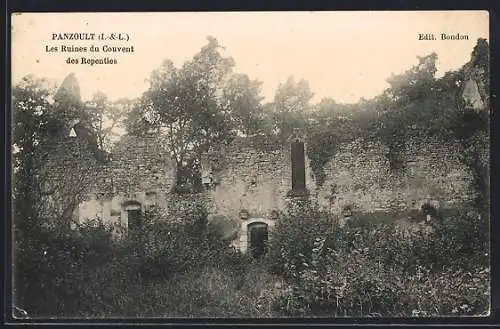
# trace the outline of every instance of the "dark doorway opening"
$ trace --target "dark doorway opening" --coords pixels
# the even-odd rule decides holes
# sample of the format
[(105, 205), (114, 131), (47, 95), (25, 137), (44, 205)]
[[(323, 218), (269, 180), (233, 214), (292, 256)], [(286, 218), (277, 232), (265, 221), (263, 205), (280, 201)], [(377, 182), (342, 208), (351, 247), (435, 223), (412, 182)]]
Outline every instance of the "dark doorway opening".
[(131, 200), (124, 202), (122, 205), (127, 214), (126, 217), (128, 230), (132, 232), (134, 231), (138, 231), (140, 230), (143, 223), (142, 222), (142, 217), (143, 217), (141, 204), (139, 202), (132, 200)]
[(268, 231), (268, 225), (264, 223), (253, 223), (248, 225), (249, 239), (250, 245), (249, 243), (249, 248), (253, 257), (255, 258), (259, 258), (264, 255), (267, 251)]
[(128, 213), (128, 227), (130, 231), (137, 231), (140, 229), (141, 225), (142, 216), (141, 209), (132, 209), (127, 211)]

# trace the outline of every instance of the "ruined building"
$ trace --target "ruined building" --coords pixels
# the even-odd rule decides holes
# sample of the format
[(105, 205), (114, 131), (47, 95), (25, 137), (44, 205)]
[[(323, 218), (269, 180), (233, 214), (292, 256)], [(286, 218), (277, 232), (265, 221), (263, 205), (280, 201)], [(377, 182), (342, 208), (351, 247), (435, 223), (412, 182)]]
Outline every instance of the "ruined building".
[[(202, 156), (202, 175), (203, 191), (193, 196), (175, 193), (176, 175), (175, 164), (164, 144), (154, 135), (143, 137), (124, 136), (115, 146), (110, 154), (101, 153), (84, 123), (70, 120), (51, 145), (45, 148), (43, 153), (45, 186), (43, 191), (48, 211), (70, 212), (77, 222), (98, 217), (110, 225), (126, 230), (137, 229), (142, 213), (151, 207), (162, 208), (171, 218), (194, 198), (206, 200), (211, 219), (223, 222), (236, 247), (243, 251), (265, 238), (275, 223), (278, 213), (283, 210), (288, 200), (305, 195), (315, 201), (324, 210), (338, 214), (347, 207), (362, 212), (383, 211), (389, 209), (418, 209), (429, 196), (445, 209), (472, 197), (470, 173), (459, 160), (458, 145), (447, 144), (434, 140), (409, 141), (405, 148), (406, 170), (404, 174), (396, 174), (391, 171), (386, 155), (387, 149), (384, 145), (361, 140), (342, 145), (337, 153), (324, 167), (326, 179), (321, 185), (316, 183), (306, 151), (307, 147), (300, 138), (294, 138), (280, 148), (270, 151), (254, 148), (243, 138), (238, 139), (215, 155), (207, 154)], [(61, 86), (61, 90), (79, 97), (78, 85), (74, 76), (70, 74)], [(478, 97), (470, 82), (466, 92), (468, 98), (472, 88), (473, 97)], [(71, 199), (76, 193), (84, 197)], [(480, 106), (476, 99), (474, 106)]]

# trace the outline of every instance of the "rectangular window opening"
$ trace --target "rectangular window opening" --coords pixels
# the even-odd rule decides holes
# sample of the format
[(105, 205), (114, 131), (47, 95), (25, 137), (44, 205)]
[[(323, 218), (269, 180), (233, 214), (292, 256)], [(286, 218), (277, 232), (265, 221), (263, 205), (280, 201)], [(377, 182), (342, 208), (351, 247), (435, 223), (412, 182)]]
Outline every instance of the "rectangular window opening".
[(305, 192), (306, 188), (305, 162), (304, 143), (299, 141), (292, 142), (291, 150), (292, 172), (292, 190), (295, 192)]

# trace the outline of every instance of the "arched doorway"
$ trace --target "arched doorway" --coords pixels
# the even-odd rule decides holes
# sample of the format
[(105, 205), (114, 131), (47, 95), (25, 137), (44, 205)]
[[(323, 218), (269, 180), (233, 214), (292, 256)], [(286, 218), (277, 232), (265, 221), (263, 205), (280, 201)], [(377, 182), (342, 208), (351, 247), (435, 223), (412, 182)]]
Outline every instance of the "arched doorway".
[(255, 222), (248, 224), (248, 236), (249, 248), (251, 253), (254, 258), (258, 258), (262, 256), (266, 253), (267, 249), (267, 242), (269, 238), (268, 224), (261, 222)]

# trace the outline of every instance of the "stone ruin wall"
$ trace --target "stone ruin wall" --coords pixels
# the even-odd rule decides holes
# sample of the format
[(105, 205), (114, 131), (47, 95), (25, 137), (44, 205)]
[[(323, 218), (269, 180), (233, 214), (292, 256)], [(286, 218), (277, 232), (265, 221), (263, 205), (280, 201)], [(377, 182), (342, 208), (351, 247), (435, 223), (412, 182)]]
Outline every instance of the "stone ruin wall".
[[(340, 213), (345, 206), (350, 206), (359, 211), (370, 212), (380, 210), (397, 209), (402, 210), (419, 209), (427, 197), (438, 202), (440, 207), (447, 208), (464, 201), (470, 200), (473, 193), (470, 188), (471, 180), (470, 172), (459, 160), (459, 146), (455, 144), (445, 144), (440, 141), (429, 139), (422, 140), (410, 140), (401, 154), (405, 164), (404, 170), (391, 170), (387, 156), (388, 149), (384, 144), (357, 140), (351, 143), (342, 145), (337, 153), (327, 164), (324, 168), (326, 176), (325, 182), (318, 191), (318, 201), (321, 207), (334, 213)], [(336, 184), (335, 199), (331, 199), (331, 189)]]
[[(430, 140), (409, 144), (404, 155), (407, 169), (404, 173), (391, 172), (386, 156), (387, 148), (379, 144), (358, 140), (351, 143), (342, 145), (337, 153), (324, 167), (326, 178), (324, 184), (316, 187), (309, 163), (306, 156), (306, 183), (312, 196), (323, 209), (339, 214), (345, 205), (352, 205), (359, 210), (370, 211), (394, 208), (418, 208), (426, 196), (437, 199), (444, 208), (471, 198), (474, 192), (470, 190), (470, 173), (458, 160), (459, 148), (455, 145), (444, 145), (440, 142)], [(48, 218), (61, 212), (64, 201), (75, 189), (76, 184), (85, 186), (83, 193), (86, 197), (73, 215), (79, 219), (99, 217), (108, 222), (125, 224), (122, 203), (128, 201), (138, 201), (144, 209), (154, 204), (170, 209), (190, 202), (186, 196), (172, 195), (171, 190), (175, 182), (175, 164), (167, 155), (167, 151), (155, 138), (124, 138), (113, 151), (113, 158), (107, 163), (98, 162), (81, 139), (66, 137), (42, 151), (42, 160), (46, 165), (40, 176), (45, 182), (42, 189), (44, 212)], [(291, 188), (291, 165), (289, 148), (268, 152), (261, 152), (241, 145), (225, 151), (225, 166), (218, 168), (219, 183), (208, 192), (198, 197), (206, 198), (212, 212), (235, 218), (241, 209), (247, 209), (251, 217), (269, 218), (271, 210), (283, 208), (286, 202), (286, 194)], [(487, 83), (483, 80), (484, 73), (470, 63), (466, 64), (467, 84), (462, 92), (462, 97), (477, 109), (484, 110), (488, 96)], [(73, 74), (69, 75), (60, 87), (80, 99), (78, 85)], [(332, 196), (332, 187), (335, 183), (337, 192)]]
[[(359, 140), (342, 145), (336, 155), (325, 166), (326, 181), (317, 187), (306, 155), (306, 183), (312, 199), (317, 201), (321, 208), (339, 214), (344, 206), (352, 205), (358, 210), (367, 212), (395, 208), (418, 208), (427, 195), (439, 200), (444, 208), (471, 198), (470, 176), (466, 169), (458, 160), (458, 149), (456, 145), (446, 145), (430, 140), (409, 144), (405, 153), (407, 169), (404, 173), (391, 172), (386, 156), (387, 148), (380, 144)], [(186, 195), (173, 195), (172, 188), (175, 183), (175, 162), (169, 157), (165, 148), (154, 137), (140, 138), (124, 137), (114, 150), (110, 159), (105, 164), (95, 160), (75, 138), (54, 148), (52, 153), (46, 157), (47, 176), (54, 183), (64, 182), (71, 192), (71, 177), (84, 178), (88, 184), (87, 195), (74, 215), (81, 220), (98, 217), (110, 224), (127, 227), (126, 212), (122, 204), (127, 201), (138, 201), (144, 211), (153, 204), (163, 208), (167, 218), (169, 213), (174, 213), (192, 201)], [(291, 189), (291, 160), (289, 147), (263, 152), (242, 143), (237, 143), (218, 154), (214, 173), (218, 180), (214, 186), (196, 197), (205, 199), (212, 214), (221, 215), (244, 224), (239, 218), (242, 208), (248, 211), (247, 221), (258, 219), (270, 221), (273, 210), (283, 210), (287, 201), (287, 194)], [(333, 183), (337, 186), (336, 198), (331, 202), (331, 189)]]
[[(270, 218), (273, 210), (278, 211), (284, 209), (287, 201), (287, 195), (292, 189), (292, 167), (290, 146), (284, 146), (268, 151), (261, 151), (241, 141), (224, 150), (222, 163), (216, 173), (218, 184), (209, 192), (215, 206), (214, 211), (219, 214), (223, 214), (233, 218), (239, 218), (239, 212), (243, 209), (248, 211), (250, 218)], [(312, 172), (306, 155), (306, 186), (309, 191), (313, 192), (315, 188)]]
[[(210, 162), (214, 168), (213, 172), (217, 180), (216, 184), (195, 195), (176, 194), (172, 192), (175, 182), (175, 162), (168, 156), (167, 152), (155, 138), (137, 138), (125, 137), (115, 149), (109, 162), (100, 169), (88, 197), (79, 207), (78, 215), (80, 219), (99, 217), (108, 223), (127, 227), (125, 211), (122, 204), (127, 201), (136, 201), (143, 205), (143, 211), (154, 205), (162, 209), (166, 218), (170, 214), (174, 214), (192, 202), (193, 197), (203, 201), (207, 206), (211, 214), (225, 217), (228, 220), (240, 221), (239, 216), (241, 210), (248, 211), (249, 221), (256, 219), (267, 221), (272, 217), (273, 210), (283, 210), (287, 201), (287, 194), (291, 189), (291, 167), (290, 150), (284, 147), (271, 151), (262, 152), (242, 142), (236, 143), (213, 155)], [(314, 183), (311, 169), (306, 158), (306, 183), (309, 190), (314, 192)]]
[(169, 194), (175, 183), (175, 163), (161, 144), (153, 137), (134, 138), (126, 136), (115, 147), (108, 162), (100, 170), (97, 177), (92, 186), (92, 191), (80, 206), (78, 215), (80, 219), (99, 217), (106, 223), (127, 227), (126, 212), (122, 203), (133, 201), (140, 203), (144, 212), (154, 205), (166, 207), (170, 199)]
[(95, 157), (88, 147), (84, 140), (61, 137), (50, 145), (45, 145), (41, 147), (41, 151), (37, 154), (38, 159), (44, 164), (38, 178), (40, 187), (41, 201), (41, 215), (45, 218), (48, 225), (56, 224), (57, 220), (66, 215), (71, 215), (73, 220), (78, 220), (78, 213), (68, 208), (72, 202), (77, 205), (85, 200), (84, 196), (89, 193), (93, 192), (93, 184), (98, 179), (99, 173), (104, 167)]
[[(248, 249), (249, 241), (248, 232), (250, 225), (257, 222), (267, 224), (270, 229), (275, 225), (274, 213), (285, 209), (289, 193), (292, 189), (292, 168), (290, 147), (283, 146), (269, 151), (261, 151), (240, 140), (223, 151), (221, 156), (217, 162), (215, 173), (217, 183), (209, 192), (211, 203), (213, 204), (212, 213), (220, 218), (222, 217), (226, 227), (232, 227), (227, 236), (232, 236), (231, 231), (235, 232), (233, 246), (244, 252)], [(306, 188), (310, 191), (314, 191), (314, 184), (312, 172), (305, 151)], [(245, 211), (246, 215), (241, 217), (240, 211)]]

